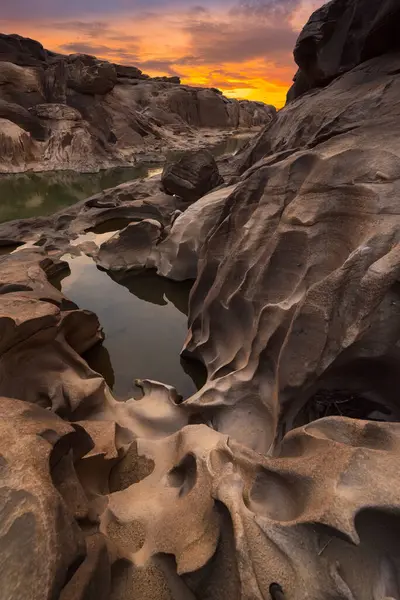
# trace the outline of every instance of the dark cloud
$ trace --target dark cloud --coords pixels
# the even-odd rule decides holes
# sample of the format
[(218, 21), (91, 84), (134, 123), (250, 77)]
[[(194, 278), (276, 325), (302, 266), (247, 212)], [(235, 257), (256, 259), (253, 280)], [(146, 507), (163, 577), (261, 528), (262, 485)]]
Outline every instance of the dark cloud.
[(153, 9), (160, 11), (165, 10), (166, 6), (166, 0), (0, 0), (1, 14), (1, 18), (5, 20), (18, 20), (25, 21), (30, 18), (36, 21), (46, 19), (58, 19), (85, 18), (88, 14), (94, 19), (98, 16), (108, 15), (125, 14), (129, 11), (136, 12), (143, 10), (149, 11)]
[(95, 38), (101, 35), (106, 34), (109, 29), (109, 27), (107, 23), (103, 21), (94, 21), (90, 22), (78, 21), (63, 21), (61, 22), (55, 22), (49, 23), (49, 27), (53, 29), (66, 30), (72, 30), (80, 33), (88, 37)]
[(238, 23), (234, 22), (216, 23), (211, 23), (207, 21), (198, 21), (187, 24), (186, 30), (191, 36), (194, 53), (194, 64), (222, 62), (244, 62), (252, 59), (261, 58), (272, 59), (282, 54), (288, 55), (296, 40), (297, 35), (289, 25), (282, 24), (281, 26), (272, 27), (263, 23), (259, 24), (252, 23), (250, 27), (248, 22)]
[(230, 13), (234, 15), (241, 15), (247, 18), (254, 17), (272, 20), (279, 18), (288, 18), (300, 5), (302, 0), (240, 0), (238, 4), (231, 9)]
[(296, 41), (297, 33), (293, 31), (290, 21), (291, 17), (301, 4), (303, 0), (240, 0), (233, 6), (227, 7), (226, 17), (218, 22), (211, 18), (207, 12), (188, 15), (184, 25), (186, 32), (190, 35), (192, 64), (211, 64), (217, 62), (234, 62), (239, 63), (254, 59), (266, 59), (272, 62), (280, 62), (283, 57), (286, 64)]
[(189, 9), (188, 14), (192, 17), (204, 17), (209, 14), (209, 10), (203, 6), (199, 5), (195, 6), (194, 6)]
[(214, 87), (219, 89), (223, 89), (224, 91), (229, 90), (234, 90), (239, 88), (254, 89), (257, 87), (248, 81), (228, 81), (225, 79), (210, 78), (210, 80), (206, 87)]
[[(133, 43), (137, 43), (140, 38), (136, 35), (129, 35), (121, 33), (120, 31), (112, 28), (104, 21), (94, 21), (90, 22), (82, 21), (64, 21), (62, 22), (57, 22), (49, 23), (48, 27), (52, 29), (57, 29), (65, 31), (73, 31), (91, 39), (96, 39), (100, 37), (111, 41), (116, 41)], [(45, 22), (43, 26), (47, 26)]]
[(134, 51), (130, 52), (124, 47), (116, 48), (103, 45), (77, 41), (65, 44), (60, 48), (67, 53), (82, 53), (92, 55), (101, 58), (109, 58), (118, 56), (118, 60), (122, 62), (122, 61), (132, 65), (138, 63), (139, 60), (137, 55)]
[(167, 75), (180, 76), (180, 75), (173, 66), (174, 62), (180, 62), (180, 59), (176, 59), (176, 61), (151, 60), (143, 61), (138, 62), (137, 66), (144, 71), (149, 70), (160, 72)]

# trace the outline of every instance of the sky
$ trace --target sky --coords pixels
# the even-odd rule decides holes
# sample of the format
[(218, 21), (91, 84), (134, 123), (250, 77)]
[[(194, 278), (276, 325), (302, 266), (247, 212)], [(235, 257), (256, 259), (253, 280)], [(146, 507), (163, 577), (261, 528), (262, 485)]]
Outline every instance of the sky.
[(284, 105), (287, 90), (290, 86), (296, 67), (293, 61), (292, 51), (298, 34), (312, 12), (323, 4), (325, 0), (0, 0), (0, 31), (4, 33), (17, 33), (40, 41), (47, 49), (68, 54), (79, 52), (90, 54), (115, 62), (137, 66), (150, 75), (179, 75), (186, 85), (217, 87), (230, 97), (264, 101), (280, 108)]

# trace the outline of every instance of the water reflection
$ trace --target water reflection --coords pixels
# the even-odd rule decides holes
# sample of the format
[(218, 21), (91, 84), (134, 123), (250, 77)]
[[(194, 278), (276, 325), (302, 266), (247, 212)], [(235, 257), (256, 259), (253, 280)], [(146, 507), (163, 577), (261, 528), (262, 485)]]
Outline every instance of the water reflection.
[(21, 218), (49, 215), (104, 190), (135, 179), (149, 177), (160, 171), (160, 167), (153, 164), (142, 164), (131, 168), (115, 168), (92, 174), (85, 174), (68, 171), (64, 171), (37, 173), (27, 173), (7, 175), (0, 175), (0, 222)]
[[(150, 177), (162, 171), (162, 165), (151, 163), (142, 163), (130, 168), (115, 168), (92, 174), (85, 174), (68, 171), (61, 171), (38, 173), (27, 173), (7, 175), (0, 175), (0, 223), (15, 219), (49, 215), (104, 190), (135, 179)], [(212, 154), (216, 157), (228, 154), (234, 154), (255, 134), (242, 133), (230, 137), (210, 148)], [(168, 155), (169, 159), (179, 157), (183, 152), (175, 152)]]
[(90, 351), (85, 357), (93, 368), (102, 373), (118, 398), (128, 398), (135, 394), (134, 379), (154, 379), (173, 385), (184, 398), (189, 397), (204, 383), (204, 375), (201, 365), (181, 359), (180, 354), (187, 332), (187, 310), (190, 285), (172, 282), (149, 272), (112, 279), (107, 273), (98, 269), (90, 257), (83, 255), (76, 257), (65, 257), (70, 265), (70, 274), (61, 281), (61, 288), (64, 294), (81, 308), (89, 309), (97, 314), (105, 334), (105, 343)]

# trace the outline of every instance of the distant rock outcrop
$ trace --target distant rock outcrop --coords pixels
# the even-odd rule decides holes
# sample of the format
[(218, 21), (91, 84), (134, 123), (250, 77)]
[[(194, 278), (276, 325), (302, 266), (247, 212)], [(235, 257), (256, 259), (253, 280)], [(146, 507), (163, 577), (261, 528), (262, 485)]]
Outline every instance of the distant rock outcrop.
[[(8, 157), (0, 154), (0, 172), (20, 171), (28, 169), (39, 170), (67, 169), (89, 171), (119, 165), (127, 166), (133, 163), (137, 153), (164, 152), (168, 149), (191, 147), (189, 142), (184, 143), (180, 136), (204, 128), (218, 130), (259, 127), (273, 119), (276, 111), (273, 107), (258, 103), (226, 99), (218, 91), (181, 85), (177, 76), (151, 78), (136, 67), (114, 64), (86, 54), (74, 54), (66, 56), (47, 51), (37, 42), (20, 36), (0, 34), (0, 117), (17, 125), (32, 138), (30, 153), (25, 154), (25, 145), (20, 145), (19, 154), (11, 165)], [(37, 108), (52, 104), (75, 110), (74, 126), (69, 117), (62, 117), (61, 109)], [(13, 129), (8, 127), (2, 132), (4, 137)]]

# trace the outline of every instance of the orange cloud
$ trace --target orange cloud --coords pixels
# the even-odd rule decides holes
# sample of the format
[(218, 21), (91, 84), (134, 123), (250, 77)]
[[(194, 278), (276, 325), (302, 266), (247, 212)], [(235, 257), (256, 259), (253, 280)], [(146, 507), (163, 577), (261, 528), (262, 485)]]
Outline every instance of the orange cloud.
[(209, 9), (199, 6), (184, 10), (171, 9), (161, 12), (142, 12), (102, 16), (97, 14), (95, 19), (23, 21), (0, 21), (0, 29), (38, 39), (47, 49), (64, 53), (85, 52), (111, 61), (138, 66), (151, 75), (178, 74), (183, 83), (196, 86), (207, 86), (220, 88), (228, 97), (259, 100), (282, 107), (295, 70), (292, 54), (292, 49), (299, 29), (311, 10), (322, 4), (322, 0), (291, 0), (287, 3), (273, 0), (239, 0), (239, 4)]

